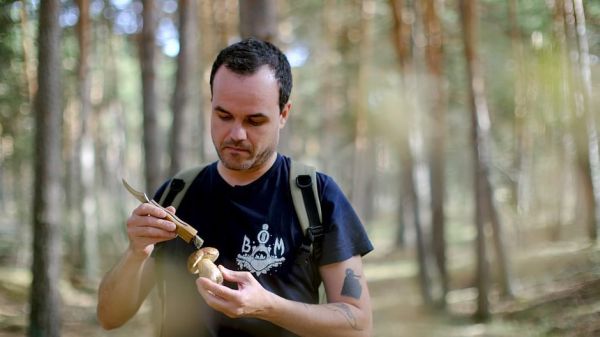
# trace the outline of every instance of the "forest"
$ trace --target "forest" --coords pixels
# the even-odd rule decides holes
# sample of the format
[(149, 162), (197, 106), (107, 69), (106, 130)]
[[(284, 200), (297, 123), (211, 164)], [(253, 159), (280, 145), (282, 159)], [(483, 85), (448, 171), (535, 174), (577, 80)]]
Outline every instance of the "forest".
[(375, 249), (363, 258), (373, 307), (374, 337), (422, 336), (461, 337), (600, 336), (600, 155), (598, 136), (600, 120), (600, 51), (600, 1), (589, 0), (1, 0), (0, 5), (0, 269), (0, 336), (153, 336), (156, 328), (157, 297), (147, 300), (133, 320), (117, 330), (103, 331), (96, 319), (97, 288), (103, 275), (114, 265), (128, 244), (125, 221), (138, 202), (122, 187), (121, 178), (150, 194), (181, 169), (217, 160), (210, 134), (210, 69), (218, 50), (249, 36), (272, 42), (283, 50), (291, 63), (294, 80), (290, 118), (281, 136), (278, 152), (312, 165), (336, 180), (361, 218)]

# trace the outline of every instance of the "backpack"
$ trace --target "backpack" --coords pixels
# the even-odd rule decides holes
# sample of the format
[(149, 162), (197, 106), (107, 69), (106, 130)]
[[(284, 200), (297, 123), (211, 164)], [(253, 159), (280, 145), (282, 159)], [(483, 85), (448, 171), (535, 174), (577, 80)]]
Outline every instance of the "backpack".
[[(311, 253), (314, 257), (319, 258), (321, 253), (321, 244), (320, 240), (324, 233), (324, 229), (322, 225), (322, 216), (318, 193), (316, 174), (316, 170), (314, 167), (290, 160), (290, 175), (289, 182), (293, 205), (301, 227), (304, 237), (295, 263), (310, 263), (310, 259)], [(184, 170), (176, 174), (171, 180), (161, 197), (159, 203), (165, 207), (170, 205), (176, 208), (178, 207), (190, 186), (197, 176), (206, 166), (199, 166), (190, 169)], [(323, 283), (321, 282), (319, 289), (319, 303), (327, 303)]]

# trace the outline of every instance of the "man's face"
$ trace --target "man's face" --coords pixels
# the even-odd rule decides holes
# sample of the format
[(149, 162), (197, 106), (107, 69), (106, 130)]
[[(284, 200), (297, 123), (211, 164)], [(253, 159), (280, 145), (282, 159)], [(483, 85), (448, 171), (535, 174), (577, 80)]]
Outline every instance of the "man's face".
[(279, 87), (272, 71), (268, 66), (262, 66), (258, 71), (251, 75), (240, 75), (233, 72), (222, 65), (216, 72), (213, 82), (211, 125), (212, 140), (221, 162), (227, 169), (236, 170), (258, 170), (270, 159), (275, 152), (279, 139), (279, 131), (285, 124), (290, 107), (288, 102), (282, 111), (279, 110)]

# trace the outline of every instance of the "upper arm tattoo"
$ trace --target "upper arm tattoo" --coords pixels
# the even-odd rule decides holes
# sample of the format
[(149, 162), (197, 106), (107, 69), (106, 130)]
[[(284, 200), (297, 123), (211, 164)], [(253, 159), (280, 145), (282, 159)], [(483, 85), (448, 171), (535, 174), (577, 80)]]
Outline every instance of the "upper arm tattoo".
[(341, 292), (341, 295), (351, 297), (359, 300), (362, 292), (362, 287), (359, 280), (360, 275), (356, 275), (353, 269), (347, 268), (345, 272), (346, 274)]

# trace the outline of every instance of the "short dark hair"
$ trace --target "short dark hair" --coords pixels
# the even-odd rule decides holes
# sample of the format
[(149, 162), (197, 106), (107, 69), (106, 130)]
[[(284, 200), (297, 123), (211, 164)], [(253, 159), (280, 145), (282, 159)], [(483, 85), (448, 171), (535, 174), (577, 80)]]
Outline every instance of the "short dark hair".
[(264, 65), (268, 65), (273, 72), (279, 85), (279, 107), (281, 112), (290, 97), (292, 86), (292, 77), (290, 64), (283, 52), (271, 43), (253, 38), (248, 38), (227, 47), (219, 53), (213, 64), (210, 76), (210, 83), (211, 95), (213, 91), (213, 83), (216, 72), (222, 65), (237, 74), (244, 75), (251, 75)]

